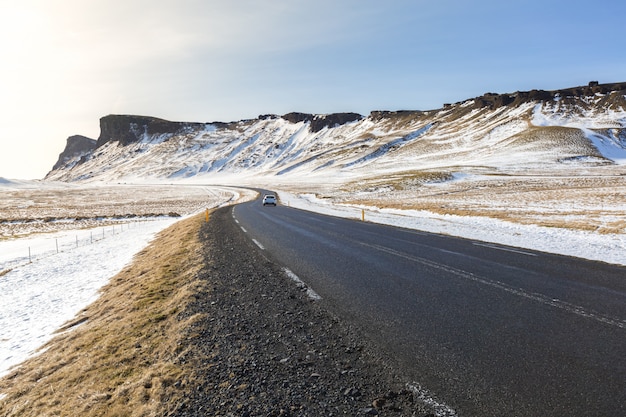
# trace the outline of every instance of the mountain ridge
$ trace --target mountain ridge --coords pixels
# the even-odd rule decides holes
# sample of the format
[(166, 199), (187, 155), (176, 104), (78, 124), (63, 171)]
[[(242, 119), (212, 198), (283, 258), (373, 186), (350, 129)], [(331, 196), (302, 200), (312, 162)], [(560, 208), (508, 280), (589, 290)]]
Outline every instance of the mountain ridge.
[[(75, 155), (68, 145), (45, 179), (67, 181), (99, 180), (103, 181), (142, 178), (166, 180), (221, 174), (280, 176), (302, 175), (307, 176), (366, 175), (371, 164), (383, 171), (443, 169), (447, 166), (486, 166), (497, 169), (521, 168), (539, 164), (545, 166), (572, 162), (592, 166), (620, 163), (626, 144), (626, 83), (600, 84), (594, 81), (585, 86), (549, 91), (535, 90), (505, 94), (491, 93), (431, 110), (372, 111), (368, 117), (355, 113), (337, 113), (322, 115), (294, 112), (280, 116), (271, 114), (234, 122), (173, 122), (149, 116), (109, 115), (100, 119), (101, 132), (94, 149)], [(612, 159), (606, 156), (605, 148), (611, 150)]]

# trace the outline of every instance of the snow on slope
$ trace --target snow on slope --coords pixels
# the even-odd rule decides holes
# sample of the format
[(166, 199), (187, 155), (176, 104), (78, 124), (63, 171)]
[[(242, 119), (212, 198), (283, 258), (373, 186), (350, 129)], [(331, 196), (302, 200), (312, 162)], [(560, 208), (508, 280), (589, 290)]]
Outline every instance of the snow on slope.
[(222, 126), (208, 124), (176, 134), (142, 135), (139, 141), (123, 146), (113, 141), (97, 148), (85, 162), (69, 161), (66, 168), (54, 170), (46, 179), (68, 181), (85, 180), (122, 181), (128, 178), (171, 180), (236, 173), (245, 177), (262, 175), (271, 176), (313, 175), (320, 177), (371, 175), (374, 170), (383, 173), (411, 169), (439, 169), (450, 166), (465, 167), (486, 167), (497, 170), (522, 169), (533, 167), (552, 168), (564, 162), (578, 161), (583, 164), (623, 163), (626, 146), (626, 109), (593, 107), (594, 100), (582, 98), (578, 105), (565, 105), (557, 95), (552, 101), (526, 102), (515, 106), (477, 107), (471, 101), (428, 112), (391, 112), (381, 115), (372, 115), (357, 121), (313, 131), (307, 121), (294, 123), (279, 117), (243, 121)]
[(5, 189), (14, 189), (18, 188), (22, 189), (35, 188), (45, 187), (46, 183), (41, 181), (35, 180), (18, 180), (8, 179), (0, 177), (0, 189), (4, 188)]
[(611, 160), (617, 164), (626, 165), (626, 135), (618, 129), (610, 129), (603, 135), (588, 129), (582, 129), (586, 136), (604, 157)]

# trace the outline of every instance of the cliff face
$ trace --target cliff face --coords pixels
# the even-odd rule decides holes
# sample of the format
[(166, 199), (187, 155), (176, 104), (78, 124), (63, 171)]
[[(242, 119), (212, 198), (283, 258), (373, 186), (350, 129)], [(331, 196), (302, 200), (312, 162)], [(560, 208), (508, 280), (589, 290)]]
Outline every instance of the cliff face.
[(565, 89), (548, 91), (544, 90), (533, 90), (525, 92), (519, 92), (508, 94), (503, 94), (487, 93), (482, 96), (474, 98), (474, 108), (489, 108), (493, 110), (505, 106), (515, 107), (528, 102), (532, 102), (549, 101), (558, 98), (568, 101), (583, 97), (592, 97), (598, 95), (608, 95), (609, 101), (618, 102), (614, 104), (622, 106), (626, 103), (624, 96), (626, 93), (626, 83), (618, 83), (602, 84), (592, 81), (587, 86), (583, 86)]
[(602, 84), (593, 82), (586, 86), (551, 91), (535, 90), (505, 94), (489, 93), (432, 111), (374, 111), (367, 117), (354, 113), (338, 113), (323, 115), (293, 112), (284, 115), (264, 114), (255, 119), (226, 123), (196, 123), (174, 122), (147, 116), (110, 115), (100, 119), (101, 133), (96, 143), (88, 138), (82, 148), (80, 139), (69, 138), (67, 147), (46, 179), (68, 181), (96, 180), (117, 181), (128, 176), (147, 178), (184, 178), (206, 174), (244, 175), (338, 175), (344, 172), (369, 174), (372, 170), (383, 169), (387, 172), (411, 169), (447, 169), (451, 166), (490, 167), (500, 170), (540, 167), (560, 166), (564, 163), (599, 166), (613, 163), (626, 164), (626, 83)]
[[(75, 136), (68, 137), (65, 148), (59, 157), (52, 170), (55, 170), (64, 166), (70, 161), (74, 159), (80, 158), (89, 154), (96, 148), (96, 140), (80, 135), (73, 135)], [(79, 159), (80, 162), (85, 160)]]
[[(305, 122), (310, 122), (310, 128), (311, 132), (318, 132), (327, 127), (331, 128), (339, 125), (343, 125), (347, 123), (357, 121), (363, 118), (360, 114), (354, 113), (336, 113), (325, 115), (316, 115), (305, 113), (292, 112), (282, 116), (283, 119), (292, 123)], [(265, 116), (260, 116), (261, 118)]]
[[(160, 135), (174, 135), (183, 133), (187, 131), (203, 129), (206, 123), (175, 122), (148, 116), (122, 115), (108, 115), (100, 119), (100, 135), (96, 144), (97, 149), (108, 142), (117, 142), (121, 145), (125, 146), (142, 140), (142, 138)], [(275, 119), (281, 118), (292, 123), (309, 122), (311, 132), (318, 132), (326, 127), (330, 128), (359, 120), (364, 117), (356, 113), (336, 113), (325, 115), (292, 112), (282, 116), (270, 115), (259, 115), (259, 120)], [(214, 122), (210, 124), (219, 128), (229, 128), (231, 123)]]
[(169, 134), (173, 135), (182, 132), (187, 129), (195, 129), (200, 128), (205, 125), (201, 123), (173, 122), (153, 117), (144, 116), (122, 115), (108, 115), (100, 119), (100, 128), (101, 132), (96, 144), (97, 148), (109, 142), (118, 142), (124, 146), (140, 141), (142, 137)]

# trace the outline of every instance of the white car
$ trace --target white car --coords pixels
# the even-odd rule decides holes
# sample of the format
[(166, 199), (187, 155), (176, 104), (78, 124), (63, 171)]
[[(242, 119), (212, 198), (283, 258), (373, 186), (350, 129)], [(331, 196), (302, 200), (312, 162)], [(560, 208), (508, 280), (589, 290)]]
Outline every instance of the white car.
[(276, 196), (268, 194), (263, 197), (263, 206), (267, 205), (271, 205), (276, 206), (277, 204)]

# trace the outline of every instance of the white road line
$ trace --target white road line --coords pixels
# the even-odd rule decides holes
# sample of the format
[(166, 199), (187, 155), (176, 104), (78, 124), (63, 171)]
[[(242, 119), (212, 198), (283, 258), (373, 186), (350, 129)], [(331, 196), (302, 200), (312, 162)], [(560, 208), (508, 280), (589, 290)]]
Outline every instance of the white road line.
[(503, 247), (492, 244), (480, 243), (474, 242), (473, 245), (477, 246), (481, 246), (499, 250), (504, 251), (505, 251), (537, 257), (535, 256), (539, 256), (536, 254), (527, 252), (519, 250), (508, 248)]
[(235, 221), (238, 225), (239, 223), (239, 222), (235, 217)]
[(520, 288), (516, 288), (499, 281), (490, 279), (476, 275), (470, 272), (462, 270), (422, 258), (406, 254), (392, 249), (377, 245), (372, 244), (360, 243), (363, 245), (369, 247), (424, 265), (479, 283), (522, 297), (575, 314), (579, 316), (588, 318), (613, 326), (626, 329), (626, 321), (614, 317), (606, 316), (583, 307), (560, 300), (552, 298), (542, 294), (526, 291)]
[(243, 227), (242, 226), (240, 227), (243, 232), (246, 233), (247, 233), (247, 230)]
[(294, 273), (288, 268), (284, 267), (283, 270), (288, 277), (294, 281), (299, 288), (305, 289), (309, 298), (314, 301), (318, 301), (322, 299), (322, 297), (309, 287)]
[(252, 240), (261, 250), (265, 250), (264, 246), (259, 242), (255, 239), (252, 239)]

